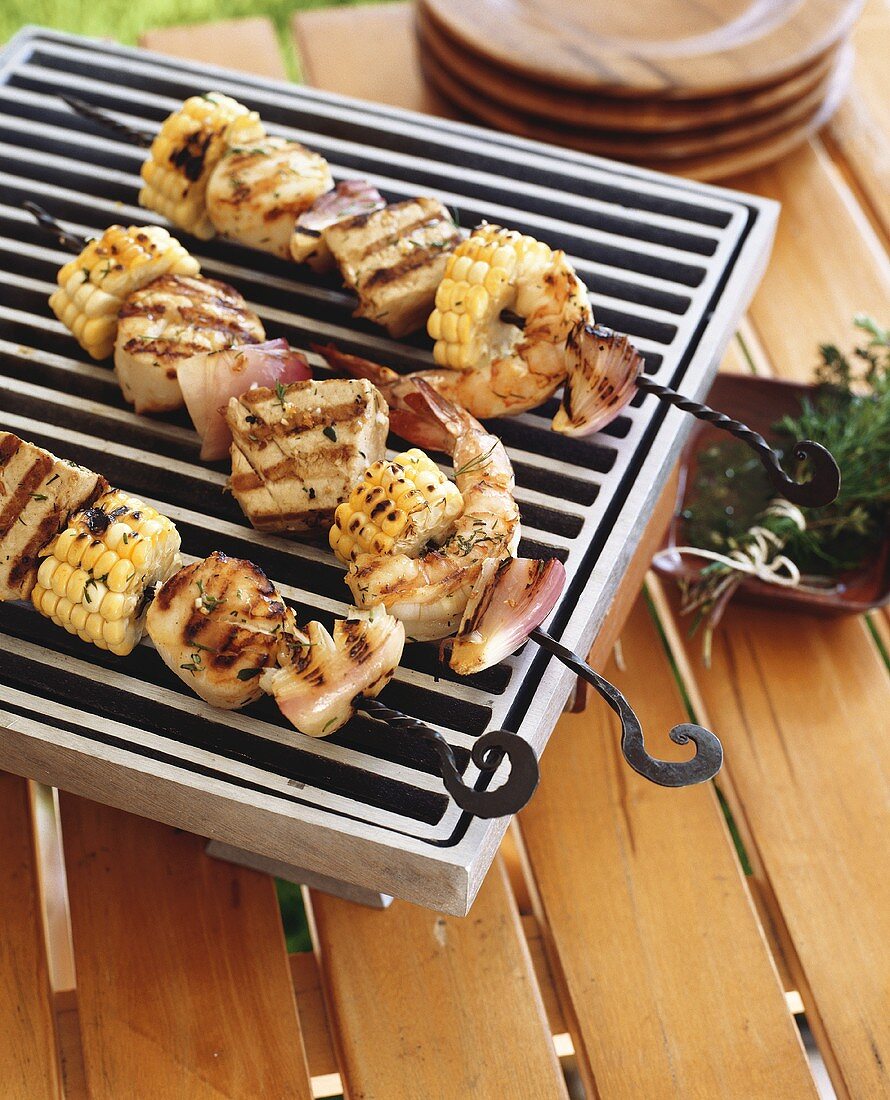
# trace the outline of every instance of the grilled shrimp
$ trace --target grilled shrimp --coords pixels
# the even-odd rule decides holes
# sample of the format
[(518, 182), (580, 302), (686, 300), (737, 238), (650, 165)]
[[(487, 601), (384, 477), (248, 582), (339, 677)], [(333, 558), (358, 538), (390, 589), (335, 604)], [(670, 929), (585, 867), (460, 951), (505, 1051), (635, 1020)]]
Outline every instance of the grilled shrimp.
[[(413, 383), (438, 431), (440, 440), (452, 455), (457, 486), (463, 497), (464, 509), (443, 545), (413, 558), (404, 553), (378, 555), (360, 554), (350, 567), (346, 580), (357, 606), (367, 609), (379, 604), (403, 623), (410, 640), (433, 640), (448, 637), (457, 629), (484, 561), (514, 556), (520, 539), (520, 515), (513, 495), (514, 481), (511, 464), (502, 443), (466, 411), (444, 400), (420, 378)], [(421, 417), (417, 405), (413, 415)]]
[(267, 136), (247, 147), (236, 147), (227, 152), (215, 167), (207, 185), (206, 198), (208, 214), (217, 232), (244, 245), (272, 253), (287, 259), (291, 259), (291, 241), (297, 220), (323, 194), (334, 186), (327, 160), (298, 143)]
[(114, 357), (115, 371), (126, 401), (133, 403), (137, 412), (160, 412), (181, 408), (183, 399), (177, 375), (179, 361), (202, 352), (215, 351), (237, 345), (261, 342), (265, 335), (260, 319), (249, 309), (239, 293), (226, 284), (198, 276), (168, 275), (160, 277), (130, 295), (120, 310)]

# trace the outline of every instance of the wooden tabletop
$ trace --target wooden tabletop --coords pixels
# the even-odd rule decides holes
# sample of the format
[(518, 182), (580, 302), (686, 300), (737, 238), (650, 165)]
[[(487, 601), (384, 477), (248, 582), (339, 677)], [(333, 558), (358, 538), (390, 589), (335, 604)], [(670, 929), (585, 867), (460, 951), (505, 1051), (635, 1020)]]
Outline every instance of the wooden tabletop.
[[(718, 786), (675, 791), (652, 787), (623, 766), (613, 717), (596, 702), (563, 719), (544, 756), (540, 791), (513, 828), (467, 919), (446, 917), (399, 902), (383, 912), (307, 891), (313, 950), (287, 957), (272, 879), (206, 857), (198, 838), (8, 776), (0, 780), (0, 1093), (5, 1097), (348, 1097), (366, 1100), (543, 1100), (564, 1097), (795, 1098), (817, 1096), (817, 1084), (856, 1099), (890, 1095), (890, 876), (887, 865), (890, 683), (886, 658), (890, 618), (826, 620), (735, 606), (716, 637), (713, 668), (705, 670), (671, 593), (645, 571), (673, 503), (666, 495), (594, 649), (593, 658), (637, 703), (652, 752), (670, 755), (666, 731), (692, 709), (723, 738), (727, 761)], [(731, 184), (783, 200), (783, 211), (772, 264), (723, 369), (808, 378), (819, 341), (849, 342), (851, 316), (869, 311), (885, 322), (890, 292), (888, 181), (890, 4), (871, 0), (858, 33), (854, 92), (827, 133), (776, 165)], [(430, 111), (440, 106), (419, 80), (407, 5), (317, 11), (294, 19), (305, 78), (322, 87)], [(271, 24), (251, 19), (229, 26), (152, 33), (144, 45), (274, 75), (284, 72)], [(804, 1013), (819, 1056), (807, 1059), (798, 1025)], [(609, 655), (620, 632), (622, 667)]]

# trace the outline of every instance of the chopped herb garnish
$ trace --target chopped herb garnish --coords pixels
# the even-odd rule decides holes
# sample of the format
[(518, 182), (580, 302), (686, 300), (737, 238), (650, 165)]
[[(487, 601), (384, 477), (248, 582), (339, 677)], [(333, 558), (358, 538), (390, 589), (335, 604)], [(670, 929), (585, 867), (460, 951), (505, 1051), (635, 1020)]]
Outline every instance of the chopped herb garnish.
[(455, 478), (464, 474), (477, 471), (487, 465), (490, 457), (500, 441), (496, 439), (488, 451), (469, 460), (454, 473)]
[(329, 439), (333, 442), (337, 442), (337, 435), (336, 431), (334, 427), (329, 425), (323, 429), (323, 434)]
[(46, 484), (49, 485), (56, 481), (61, 476), (56, 472), (53, 476), (48, 479)]
[(181, 669), (191, 672), (193, 675), (200, 671), (203, 671), (202, 659), (199, 650), (190, 655), (190, 662), (179, 665)]
[(238, 681), (248, 681), (258, 676), (263, 670), (260, 666), (255, 668), (248, 668), (240, 669), (237, 674)]
[(199, 579), (196, 583), (200, 594), (199, 598), (199, 602), (203, 610), (209, 613), (213, 611), (226, 602), (225, 598), (218, 598), (206, 593), (202, 581)]
[(47, 494), (36, 493), (32, 493), (30, 498), (36, 501), (44, 501), (48, 499)]
[(276, 401), (283, 409), (286, 403), (287, 387), (280, 380), (277, 380), (275, 385)]

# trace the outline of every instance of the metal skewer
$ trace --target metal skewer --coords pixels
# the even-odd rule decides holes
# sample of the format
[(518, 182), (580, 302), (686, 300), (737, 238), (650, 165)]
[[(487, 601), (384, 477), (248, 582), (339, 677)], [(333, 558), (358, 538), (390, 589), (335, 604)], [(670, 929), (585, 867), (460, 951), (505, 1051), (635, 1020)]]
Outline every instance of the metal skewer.
[[(480, 818), (492, 818), (514, 814), (524, 807), (532, 796), (539, 782), (538, 760), (531, 745), (518, 735), (506, 730), (489, 731), (478, 738), (471, 752), (472, 759), (483, 775), (493, 775), (506, 757), (510, 765), (509, 777), (499, 787), (492, 789), (468, 786), (463, 780), (452, 748), (440, 732), (376, 699), (359, 697), (355, 707), (370, 717), (399, 729), (408, 730), (429, 742), (439, 755), (443, 783), (456, 804), (463, 810)], [(640, 722), (622, 693), (596, 672), (581, 657), (537, 627), (529, 637), (593, 686), (619, 717), (622, 729), (621, 750), (630, 766), (646, 779), (663, 786), (682, 787), (707, 781), (717, 774), (722, 764), (722, 746), (713, 733), (694, 724), (674, 727), (670, 735), (675, 744), (685, 744), (692, 739), (697, 751), (692, 758), (683, 762), (668, 762), (652, 757), (645, 749)], [(46, 211), (36, 203), (28, 201), (23, 204), (45, 231), (49, 233), (68, 251), (79, 252), (86, 243), (84, 239), (68, 232)]]
[(149, 148), (153, 141), (153, 136), (145, 132), (133, 129), (118, 121), (106, 112), (76, 97), (62, 96), (63, 101), (77, 114), (86, 119), (95, 123), (119, 136), (129, 143), (141, 148)]

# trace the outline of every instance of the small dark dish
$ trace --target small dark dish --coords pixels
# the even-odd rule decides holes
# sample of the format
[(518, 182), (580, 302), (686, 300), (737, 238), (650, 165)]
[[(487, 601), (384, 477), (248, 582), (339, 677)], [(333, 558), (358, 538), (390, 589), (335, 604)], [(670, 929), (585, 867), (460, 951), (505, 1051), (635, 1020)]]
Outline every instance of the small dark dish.
[[(767, 584), (752, 578), (743, 579), (735, 597), (755, 604), (801, 610), (825, 616), (861, 613), (890, 603), (890, 544), (886, 539), (878, 552), (859, 569), (838, 575), (834, 587), (817, 592)], [(715, 407), (727, 409), (771, 441), (775, 439), (774, 424), (786, 414), (797, 415), (804, 395), (814, 392), (813, 386), (746, 375), (723, 374), (717, 377), (707, 399)], [(689, 544), (683, 513), (689, 503), (689, 489), (697, 480), (698, 458), (705, 448), (726, 436), (704, 424), (696, 426), (681, 456), (677, 503), (663, 548), (652, 563), (660, 575), (677, 581), (696, 582), (707, 562), (675, 553), (675, 547)]]

